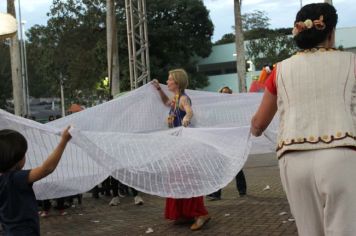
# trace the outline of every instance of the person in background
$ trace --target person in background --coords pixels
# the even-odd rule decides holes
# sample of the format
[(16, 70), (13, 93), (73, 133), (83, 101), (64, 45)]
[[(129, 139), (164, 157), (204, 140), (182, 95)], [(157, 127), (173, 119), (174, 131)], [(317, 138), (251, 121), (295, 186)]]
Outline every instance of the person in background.
[[(170, 70), (167, 82), (168, 90), (174, 93), (174, 97), (170, 100), (161, 88), (157, 80), (153, 80), (152, 83), (157, 90), (164, 104), (170, 107), (169, 115), (167, 120), (168, 124), (168, 127), (172, 128), (182, 126), (188, 126), (193, 115), (190, 98), (184, 93), (188, 85), (188, 75), (184, 69)], [(173, 220), (177, 223), (182, 223), (194, 221), (190, 228), (193, 230), (199, 230), (211, 219), (205, 207), (203, 196), (195, 197), (184, 199), (166, 198), (165, 217), (166, 219)]]
[(112, 190), (113, 196), (113, 197), (109, 204), (111, 206), (116, 206), (121, 203), (119, 197), (124, 197), (129, 194), (129, 190), (131, 190), (132, 195), (134, 198), (134, 204), (137, 205), (143, 205), (144, 202), (142, 198), (137, 190), (131, 187), (129, 187), (123, 184), (114, 178), (112, 177), (110, 177), (110, 185)]
[(355, 185), (356, 171), (356, 55), (350, 52), (343, 52), (335, 49), (335, 30), (338, 18), (335, 7), (327, 3), (306, 4), (297, 14), (294, 24), (293, 34), (295, 43), (301, 50), (296, 54), (278, 64), (266, 82), (266, 89), (261, 103), (251, 122), (251, 133), (256, 136), (260, 136), (272, 120), (277, 110), (280, 118), (276, 147), (281, 179), (300, 236), (311, 236), (336, 235), (340, 236), (355, 235), (356, 229), (355, 221), (356, 217), (356, 189)]
[[(241, 169), (235, 178), (236, 182), (236, 187), (239, 193), (239, 196), (242, 197), (246, 196), (247, 188), (245, 176), (243, 170)], [(219, 190), (207, 196), (208, 200), (213, 201), (222, 199), (221, 198), (221, 189), (219, 189)], [(217, 92), (222, 93), (231, 94), (233, 93), (232, 89), (227, 86), (223, 87)]]

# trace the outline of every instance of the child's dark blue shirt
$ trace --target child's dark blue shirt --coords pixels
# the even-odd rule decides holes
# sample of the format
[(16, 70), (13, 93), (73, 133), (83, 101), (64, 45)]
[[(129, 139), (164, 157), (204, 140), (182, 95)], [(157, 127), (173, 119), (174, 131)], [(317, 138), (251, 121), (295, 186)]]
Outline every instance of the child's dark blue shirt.
[(32, 188), (32, 184), (28, 184), (28, 176), (31, 170), (21, 170), (19, 171), (11, 171), (6, 173), (0, 174), (0, 222), (6, 235), (12, 236), (33, 235), (40, 235), (39, 224), (38, 209), (36, 199)]

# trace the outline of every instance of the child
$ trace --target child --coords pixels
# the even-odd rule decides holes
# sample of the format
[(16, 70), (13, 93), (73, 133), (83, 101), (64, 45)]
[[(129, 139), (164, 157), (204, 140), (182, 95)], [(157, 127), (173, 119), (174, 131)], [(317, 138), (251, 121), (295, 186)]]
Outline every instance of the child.
[(35, 196), (32, 187), (33, 183), (47, 176), (53, 172), (57, 166), (61, 158), (63, 152), (71, 136), (68, 131), (70, 126), (63, 131), (60, 142), (48, 158), (44, 161), (42, 165), (36, 168), (28, 170), (22, 170), (25, 164), (26, 159), (25, 155), (27, 150), (27, 142), (23, 135), (16, 131), (12, 130), (0, 130), (0, 222), (6, 235), (40, 235), (38, 211)]

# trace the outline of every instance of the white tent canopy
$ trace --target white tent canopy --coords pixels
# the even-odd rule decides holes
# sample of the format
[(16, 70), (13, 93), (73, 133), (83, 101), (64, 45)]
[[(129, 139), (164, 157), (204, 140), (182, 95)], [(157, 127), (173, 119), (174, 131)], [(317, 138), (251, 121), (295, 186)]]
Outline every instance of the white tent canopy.
[(6, 13), (1, 13), (0, 11), (0, 38), (3, 38), (10, 37), (17, 32), (17, 23), (15, 18), (11, 15)]

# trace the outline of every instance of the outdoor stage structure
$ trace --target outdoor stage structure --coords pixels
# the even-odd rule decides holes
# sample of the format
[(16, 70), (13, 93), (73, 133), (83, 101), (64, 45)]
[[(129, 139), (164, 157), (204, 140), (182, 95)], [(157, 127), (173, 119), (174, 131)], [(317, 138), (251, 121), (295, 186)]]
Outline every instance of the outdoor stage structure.
[(147, 23), (146, 4), (146, 0), (125, 0), (127, 30), (129, 62), (130, 77), (131, 91), (150, 81), (150, 68), (149, 51), (148, 34)]

